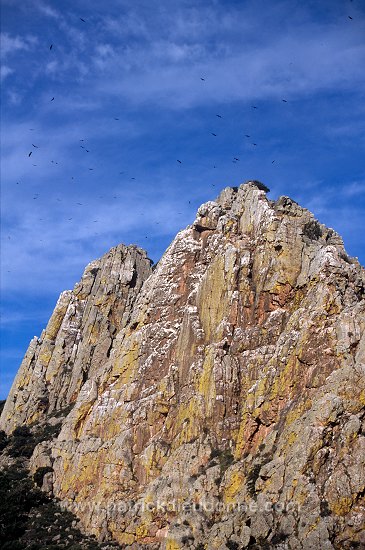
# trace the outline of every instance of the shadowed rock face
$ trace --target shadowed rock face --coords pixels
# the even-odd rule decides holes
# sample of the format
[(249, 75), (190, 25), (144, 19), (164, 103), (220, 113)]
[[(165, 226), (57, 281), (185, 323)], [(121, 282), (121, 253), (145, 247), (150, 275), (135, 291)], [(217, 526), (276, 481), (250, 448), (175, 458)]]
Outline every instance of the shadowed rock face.
[(194, 224), (179, 233), (152, 273), (147, 256), (139, 249), (120, 246), (87, 268), (81, 282), (72, 292), (63, 293), (45, 332), (31, 343), (10, 394), (0, 424), (8, 433), (19, 424), (46, 419), (50, 412), (75, 403), (64, 420), (59, 436), (50, 443), (37, 446), (32, 459), (32, 469), (52, 465), (53, 476), (48, 475), (47, 488), (80, 517), (85, 529), (103, 539), (114, 538), (125, 548), (208, 548), (348, 549), (363, 545), (365, 466), (364, 408), (365, 402), (365, 273), (357, 261), (346, 256), (340, 236), (316, 221), (312, 214), (285, 196), (272, 203), (256, 185), (250, 182), (237, 189), (226, 188), (217, 200), (200, 206)]

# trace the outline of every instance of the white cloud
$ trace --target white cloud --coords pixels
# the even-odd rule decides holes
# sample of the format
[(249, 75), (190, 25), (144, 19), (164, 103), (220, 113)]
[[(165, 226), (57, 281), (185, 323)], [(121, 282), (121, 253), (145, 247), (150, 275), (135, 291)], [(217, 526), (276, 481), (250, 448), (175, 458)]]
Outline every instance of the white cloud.
[[(330, 90), (355, 89), (364, 84), (365, 46), (362, 39), (362, 22), (355, 28), (344, 27), (341, 20), (330, 25), (308, 21), (301, 27), (297, 25), (278, 27), (280, 18), (285, 15), (286, 5), (282, 4), (270, 9), (263, 16), (265, 32), (258, 28), (258, 22), (249, 9), (234, 10), (230, 13), (211, 9), (182, 7), (176, 11), (163, 9), (150, 16), (149, 25), (134, 11), (114, 19), (107, 17), (102, 20), (103, 29), (108, 29), (112, 43), (100, 43), (90, 60), (101, 74), (90, 71), (96, 91), (118, 96), (135, 103), (155, 103), (177, 107), (187, 107), (214, 102), (274, 98), (289, 95), (293, 101), (304, 96)], [(140, 33), (137, 40), (128, 40), (131, 32)], [(206, 76), (205, 90), (201, 86), (200, 75)], [(294, 13), (293, 18), (298, 19), (300, 15)], [(85, 42), (81, 48), (87, 49)]]
[(56, 19), (60, 16), (59, 12), (52, 7), (48, 5), (41, 2), (37, 2), (36, 6), (39, 11), (43, 14), (51, 18)]
[(10, 54), (14, 54), (16, 52), (20, 50), (28, 50), (37, 43), (37, 38), (33, 36), (29, 35), (24, 37), (16, 36), (12, 36), (8, 33), (5, 32), (0, 34), (1, 48), (1, 56), (4, 58)]
[(14, 72), (14, 70), (9, 67), (5, 65), (2, 65), (0, 69), (1, 82), (3, 80), (8, 76)]
[(343, 190), (343, 194), (347, 197), (354, 197), (365, 194), (365, 181), (355, 181), (346, 185)]

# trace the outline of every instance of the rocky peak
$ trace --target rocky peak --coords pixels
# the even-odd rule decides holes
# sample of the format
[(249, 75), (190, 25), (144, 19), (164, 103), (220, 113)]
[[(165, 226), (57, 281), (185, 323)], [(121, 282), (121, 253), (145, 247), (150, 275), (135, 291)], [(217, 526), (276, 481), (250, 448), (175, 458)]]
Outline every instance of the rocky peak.
[[(64, 419), (60, 433), (47, 448), (34, 453), (33, 467), (52, 464), (53, 494), (80, 517), (85, 529), (103, 539), (116, 539), (124, 548), (291, 548), (295, 549), (348, 548), (365, 543), (361, 526), (364, 519), (365, 441), (364, 433), (365, 357), (365, 273), (356, 259), (347, 257), (341, 238), (287, 196), (271, 202), (259, 182), (252, 181), (237, 188), (225, 188), (217, 199), (201, 205), (194, 223), (178, 234), (152, 273), (145, 252), (119, 246), (99, 261), (104, 268), (88, 267), (80, 287), (62, 297), (41, 340), (32, 342), (15, 381), (1, 421), (6, 430), (39, 417), (40, 396), (48, 396), (44, 412), (74, 402)], [(83, 303), (76, 322), (74, 312)]]
[(92, 262), (86, 267), (80, 282), (76, 284), (73, 290), (62, 292), (46, 328), (39, 337), (34, 337), (29, 346), (11, 390), (2, 415), (0, 426), (9, 433), (20, 424), (30, 424), (46, 414), (65, 408), (74, 403), (82, 386), (89, 378), (94, 379), (108, 360), (115, 336), (127, 323), (135, 300), (144, 281), (151, 274), (151, 262), (144, 251), (135, 246), (119, 245), (111, 250), (100, 259)]

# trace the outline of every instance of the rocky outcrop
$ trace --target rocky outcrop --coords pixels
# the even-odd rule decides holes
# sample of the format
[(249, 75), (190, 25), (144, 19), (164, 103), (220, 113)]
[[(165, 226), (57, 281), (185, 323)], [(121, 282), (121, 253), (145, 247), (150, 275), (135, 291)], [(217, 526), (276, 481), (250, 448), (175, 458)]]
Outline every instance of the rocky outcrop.
[(46, 328), (39, 338), (33, 337), (14, 382), (4, 408), (0, 423), (0, 427), (9, 433), (17, 426), (34, 422), (53, 412), (65, 409), (74, 403), (82, 387), (87, 380), (94, 379), (107, 361), (116, 335), (128, 322), (134, 303), (143, 283), (151, 272), (151, 262), (144, 251), (134, 246), (128, 247), (119, 244), (99, 260), (94, 261), (87, 266), (81, 280), (72, 291), (66, 291), (61, 294), (54, 311)]
[[(201, 205), (194, 224), (179, 233), (151, 274), (147, 259), (142, 252), (123, 247), (115, 249), (133, 257), (134, 277), (115, 283), (126, 268), (119, 262), (107, 291), (107, 278), (98, 296), (108, 311), (93, 340), (93, 324), (81, 319), (77, 330), (84, 335), (84, 351), (59, 359), (57, 340), (68, 341), (62, 320), (68, 308), (59, 303), (40, 343), (28, 351), (2, 417), (2, 425), (9, 431), (18, 423), (36, 419), (34, 404), (47, 389), (48, 408), (75, 404), (63, 421), (60, 435), (46, 448), (35, 449), (37, 467), (53, 465), (53, 493), (81, 519), (85, 529), (103, 539), (114, 538), (125, 548), (238, 548), (343, 549), (363, 546), (365, 467), (364, 407), (365, 403), (365, 273), (357, 261), (347, 256), (340, 236), (315, 220), (312, 214), (285, 196), (271, 202), (254, 182), (224, 190), (216, 201)], [(91, 309), (100, 307), (90, 291), (84, 291)], [(49, 363), (39, 359), (49, 348), (52, 341)], [(113, 297), (115, 287), (122, 291)], [(65, 384), (65, 369), (70, 372)]]

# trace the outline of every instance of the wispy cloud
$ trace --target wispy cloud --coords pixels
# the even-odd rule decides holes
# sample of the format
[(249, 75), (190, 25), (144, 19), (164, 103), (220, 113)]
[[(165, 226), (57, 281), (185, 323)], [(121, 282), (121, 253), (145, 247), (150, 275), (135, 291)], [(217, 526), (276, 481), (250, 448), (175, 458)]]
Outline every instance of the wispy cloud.
[(36, 7), (42, 14), (54, 19), (58, 19), (60, 16), (59, 12), (55, 9), (49, 5), (42, 2), (36, 2)]
[(0, 69), (1, 80), (3, 80), (12, 73), (15, 71), (9, 67), (5, 65), (2, 65)]
[(345, 196), (350, 198), (362, 195), (365, 195), (365, 181), (354, 181), (348, 184), (347, 184), (343, 191), (343, 193)]

